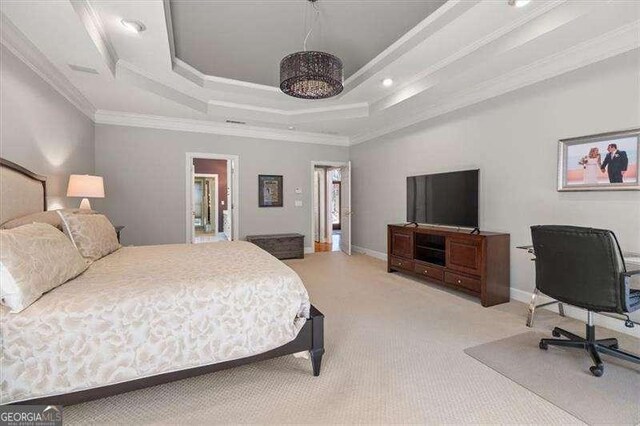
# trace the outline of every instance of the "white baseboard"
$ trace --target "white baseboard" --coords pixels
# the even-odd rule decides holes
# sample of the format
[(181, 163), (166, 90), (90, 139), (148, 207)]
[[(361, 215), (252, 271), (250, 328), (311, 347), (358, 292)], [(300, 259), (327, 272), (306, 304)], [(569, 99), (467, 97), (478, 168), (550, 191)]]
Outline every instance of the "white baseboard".
[(353, 245), (352, 246), (352, 251), (363, 254), (368, 255), (372, 257), (386, 261), (387, 261), (387, 254), (385, 253), (380, 252), (361, 247)]
[[(594, 323), (598, 326), (604, 327), (615, 331), (633, 336), (640, 339), (640, 325), (633, 328), (628, 328), (624, 326), (624, 322), (610, 317), (596, 314), (594, 317)], [(564, 311), (566, 316), (573, 318), (586, 323), (587, 315), (586, 310), (566, 304), (564, 304)], [(510, 288), (510, 298), (524, 303), (529, 304), (533, 293), (514, 288)], [(553, 299), (543, 295), (539, 294), (537, 298), (536, 305), (553, 301)], [(558, 313), (558, 304), (554, 304), (542, 308)]]
[(307, 254), (315, 253), (314, 248), (312, 247), (304, 247), (304, 253)]
[[(640, 325), (633, 328), (628, 328), (624, 326), (624, 322), (610, 317), (595, 314), (594, 319), (596, 325), (636, 337), (640, 339)], [(582, 322), (586, 322), (586, 310), (569, 305), (564, 304), (565, 315), (578, 320)], [(514, 288), (510, 288), (510, 299), (529, 304), (532, 296), (531, 292), (526, 291)], [(363, 254), (386, 261), (387, 259), (387, 254), (362, 247), (353, 245), (351, 249), (355, 252)], [(537, 299), (537, 304), (541, 304), (554, 300), (544, 295), (539, 295)], [(558, 311), (558, 304), (553, 304), (541, 309), (547, 309), (557, 313)]]

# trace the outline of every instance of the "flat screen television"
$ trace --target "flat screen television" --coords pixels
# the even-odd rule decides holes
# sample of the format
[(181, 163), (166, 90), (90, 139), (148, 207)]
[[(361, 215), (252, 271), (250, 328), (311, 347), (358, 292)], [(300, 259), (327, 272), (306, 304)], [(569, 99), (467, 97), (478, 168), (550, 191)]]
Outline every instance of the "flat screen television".
[(479, 170), (462, 171), (407, 177), (407, 222), (444, 225), (477, 228), (478, 224), (479, 198)]

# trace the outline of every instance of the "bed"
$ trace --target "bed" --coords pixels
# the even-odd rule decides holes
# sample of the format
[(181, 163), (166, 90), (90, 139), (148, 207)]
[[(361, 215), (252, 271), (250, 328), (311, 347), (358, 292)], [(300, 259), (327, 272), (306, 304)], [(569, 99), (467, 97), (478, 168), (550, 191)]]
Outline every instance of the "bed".
[[(2, 388), (0, 403), (68, 405), (280, 356), (309, 351), (314, 377), (319, 375), (323, 352), (323, 315), (310, 304), (307, 292), (297, 274), (284, 264), (249, 242), (219, 242), (209, 244), (124, 247), (96, 261), (82, 274), (45, 294), (22, 312), (12, 313), (2, 306), (1, 342)], [(0, 222), (46, 209), (46, 179), (2, 158), (0, 166), (1, 201)]]

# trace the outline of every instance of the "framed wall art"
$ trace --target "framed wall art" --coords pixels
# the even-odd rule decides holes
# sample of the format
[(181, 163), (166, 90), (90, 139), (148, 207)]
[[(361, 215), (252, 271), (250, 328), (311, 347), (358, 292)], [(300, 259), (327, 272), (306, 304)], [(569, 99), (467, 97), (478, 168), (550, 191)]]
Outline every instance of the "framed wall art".
[(259, 207), (283, 207), (283, 175), (258, 175), (258, 182)]
[(640, 190), (639, 174), (640, 170), (640, 129), (631, 130), (565, 139), (559, 141), (558, 152), (558, 191), (564, 191), (636, 190)]

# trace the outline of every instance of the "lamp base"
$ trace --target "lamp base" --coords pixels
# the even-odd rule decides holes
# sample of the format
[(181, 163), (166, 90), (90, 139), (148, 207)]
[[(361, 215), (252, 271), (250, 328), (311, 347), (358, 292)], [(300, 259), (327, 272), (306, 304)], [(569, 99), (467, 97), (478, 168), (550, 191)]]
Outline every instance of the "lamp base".
[(79, 206), (80, 210), (91, 210), (91, 207), (90, 202), (87, 198), (83, 198)]

